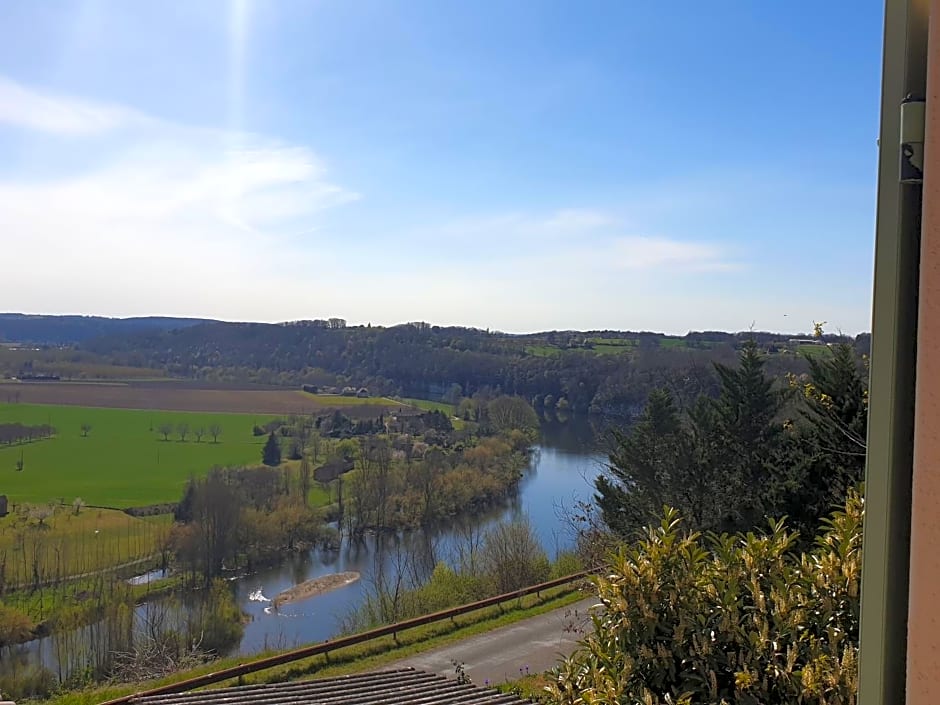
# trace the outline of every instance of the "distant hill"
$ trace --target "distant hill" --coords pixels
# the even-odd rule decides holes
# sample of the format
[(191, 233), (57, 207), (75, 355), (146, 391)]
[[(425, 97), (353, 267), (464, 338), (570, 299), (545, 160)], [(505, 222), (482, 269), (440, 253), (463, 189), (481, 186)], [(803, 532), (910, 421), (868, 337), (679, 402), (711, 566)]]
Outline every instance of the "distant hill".
[(14, 342), (44, 345), (67, 345), (105, 336), (121, 336), (152, 332), (161, 332), (188, 327), (202, 323), (211, 322), (206, 319), (159, 317), (110, 318), (95, 316), (77, 316), (35, 315), (16, 313), (0, 313), (0, 342)]
[[(230, 323), (207, 320), (151, 317), (123, 319), (74, 316), (32, 316), (0, 313), (0, 340), (55, 345), (76, 344), (81, 365), (111, 365), (124, 370), (139, 369), (172, 377), (218, 383), (367, 387), (372, 394), (455, 401), (464, 396), (510, 393), (528, 398), (537, 410), (628, 415), (639, 412), (652, 389), (668, 388), (683, 405), (692, 403), (700, 393), (713, 394), (719, 384), (713, 363), (735, 365), (742, 342), (753, 339), (767, 355), (767, 372), (774, 377), (807, 371), (809, 356), (824, 354), (825, 343), (848, 342), (861, 354), (869, 351), (870, 335), (849, 336), (827, 335), (820, 341), (808, 340), (810, 333), (795, 335), (761, 331), (697, 331), (681, 336), (645, 331), (550, 331), (521, 335), (420, 322), (391, 326), (347, 326), (341, 319), (264, 323)], [(69, 374), (61, 359), (20, 351), (12, 362), (11, 373)]]
[[(111, 364), (160, 370), (173, 377), (259, 384), (365, 387), (377, 395), (456, 400), (473, 394), (512, 393), (528, 398), (539, 411), (548, 408), (568, 411), (631, 414), (642, 408), (651, 389), (667, 387), (684, 403), (718, 388), (713, 363), (735, 365), (741, 343), (753, 338), (768, 355), (768, 372), (774, 376), (807, 371), (806, 355), (822, 353), (826, 346), (790, 340), (792, 335), (757, 331), (734, 332), (708, 331), (675, 336), (646, 331), (551, 331), (519, 336), (468, 328), (415, 323), (387, 327), (330, 325), (328, 321), (297, 321), (281, 324), (212, 322), (171, 331), (152, 330), (131, 335), (110, 335), (83, 342), (81, 349)], [(865, 353), (868, 337), (849, 338), (832, 335), (820, 342), (849, 342)]]

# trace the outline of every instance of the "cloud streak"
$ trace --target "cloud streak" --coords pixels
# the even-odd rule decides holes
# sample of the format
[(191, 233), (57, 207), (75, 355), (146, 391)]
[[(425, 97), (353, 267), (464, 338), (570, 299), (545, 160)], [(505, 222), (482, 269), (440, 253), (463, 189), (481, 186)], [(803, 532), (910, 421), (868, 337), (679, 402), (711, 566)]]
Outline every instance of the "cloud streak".
[(324, 160), (307, 148), (255, 135), (178, 125), (119, 106), (58, 97), (27, 88), (0, 77), (0, 122), (77, 140), (100, 139), (102, 132), (113, 131), (100, 151), (76, 169), (65, 152), (53, 179), (19, 179), (16, 166), (7, 164), (0, 174), (0, 227), (7, 261), (31, 263), (7, 270), (4, 285), (4, 304), (21, 310), (138, 311), (172, 311), (199, 310), (235, 318), (243, 301), (273, 289), (294, 266), (330, 262), (330, 255), (321, 250), (314, 258), (292, 243), (292, 233), (315, 229), (323, 212), (359, 199), (358, 194), (331, 181)]
[(0, 76), (0, 123), (20, 128), (71, 137), (107, 132), (129, 124), (146, 122), (147, 118), (141, 113), (121, 106), (84, 100), (36, 90)]
[[(628, 326), (623, 301), (631, 302), (630, 319), (651, 328), (671, 327), (663, 309), (677, 301), (676, 286), (708, 286), (709, 277), (741, 267), (722, 243), (643, 233), (643, 226), (614, 209), (590, 207), (547, 208), (467, 217), (407, 230), (389, 222), (379, 231), (343, 220), (344, 208), (362, 198), (357, 192), (335, 182), (325, 161), (308, 147), (252, 134), (180, 125), (120, 106), (49, 95), (0, 79), (0, 123), (36, 130), (55, 140), (67, 135), (78, 146), (91, 141), (97, 149), (78, 168), (65, 159), (51, 180), (20, 179), (15, 165), (7, 165), (0, 177), (0, 228), (8, 261), (27, 263), (4, 272), (4, 305), (12, 310), (130, 315), (163, 314), (210, 316), (234, 320), (282, 320), (342, 315), (353, 321), (387, 323), (419, 319), (520, 331), (542, 328)], [(689, 317), (688, 304), (674, 304), (681, 317)], [(10, 107), (18, 94), (29, 97), (25, 104)]]

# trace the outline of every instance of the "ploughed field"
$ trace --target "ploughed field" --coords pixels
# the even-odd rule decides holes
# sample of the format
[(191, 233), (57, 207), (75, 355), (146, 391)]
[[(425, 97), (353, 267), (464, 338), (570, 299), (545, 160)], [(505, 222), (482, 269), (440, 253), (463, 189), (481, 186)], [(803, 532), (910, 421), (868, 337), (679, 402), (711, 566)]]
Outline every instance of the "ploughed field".
[(130, 409), (282, 415), (320, 412), (336, 407), (353, 417), (377, 416), (398, 408), (401, 404), (385, 398), (363, 398), (309, 394), (299, 390), (269, 387), (234, 388), (182, 382), (0, 382), (0, 402), (17, 402), (21, 404), (43, 404)]

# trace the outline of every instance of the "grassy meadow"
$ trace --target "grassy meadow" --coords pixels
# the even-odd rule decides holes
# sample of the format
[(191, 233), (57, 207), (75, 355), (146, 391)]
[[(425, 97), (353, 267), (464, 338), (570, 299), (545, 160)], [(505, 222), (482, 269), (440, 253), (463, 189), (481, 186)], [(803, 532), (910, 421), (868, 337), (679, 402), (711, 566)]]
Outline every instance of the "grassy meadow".
[(409, 406), (413, 406), (426, 411), (439, 411), (453, 417), (454, 411), (454, 405), (447, 403), (414, 398), (402, 398), (401, 402)]
[(391, 399), (384, 397), (366, 397), (346, 396), (335, 394), (318, 394), (304, 393), (305, 397), (316, 402), (319, 405), (325, 407), (337, 407), (376, 406), (393, 406), (398, 403)]
[[(0, 423), (50, 424), (58, 430), (54, 438), (21, 445), (0, 446), (0, 494), (6, 494), (12, 502), (44, 502), (59, 498), (69, 503), (78, 496), (89, 504), (121, 508), (177, 501), (189, 475), (205, 473), (211, 466), (259, 463), (265, 438), (252, 436), (252, 427), (273, 418), (269, 415), (157, 411), (0, 403)], [(207, 432), (198, 443), (191, 430), (200, 426), (207, 428), (216, 422), (223, 429), (217, 444)], [(191, 431), (185, 442), (180, 442), (176, 428), (181, 423), (187, 423)], [(166, 442), (158, 431), (162, 424), (170, 424), (175, 429)], [(86, 438), (82, 436), (81, 427), (85, 423), (92, 427)], [(23, 471), (15, 469), (22, 457)]]

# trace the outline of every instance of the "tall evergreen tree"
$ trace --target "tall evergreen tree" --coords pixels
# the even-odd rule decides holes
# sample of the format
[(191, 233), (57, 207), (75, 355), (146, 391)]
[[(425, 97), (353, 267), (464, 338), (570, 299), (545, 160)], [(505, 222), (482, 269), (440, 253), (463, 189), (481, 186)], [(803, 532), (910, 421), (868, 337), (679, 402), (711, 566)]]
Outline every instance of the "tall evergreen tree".
[(281, 450), (279, 442), (274, 432), (271, 432), (266, 443), (262, 451), (262, 461), (264, 465), (273, 467), (279, 465), (281, 461)]
[(715, 364), (720, 383), (720, 390), (717, 398), (708, 402), (714, 436), (707, 447), (709, 465), (723, 467), (728, 482), (734, 486), (738, 499), (734, 511), (736, 517), (726, 529), (748, 529), (757, 524), (762, 524), (764, 515), (773, 515), (775, 501), (772, 489), (779, 469), (779, 450), (784, 436), (781, 414), (785, 400), (785, 394), (764, 371), (765, 359), (753, 339), (743, 345), (739, 358), (739, 364), (736, 368)]
[(790, 385), (798, 392), (795, 414), (781, 464), (787, 471), (785, 481), (781, 488), (780, 512), (789, 515), (791, 524), (800, 529), (802, 535), (810, 536), (817, 531), (819, 519), (844, 502), (849, 490), (863, 480), (865, 463), (868, 405), (866, 371), (851, 345), (841, 344), (822, 355), (807, 358), (810, 370), (807, 380), (790, 376)]
[(626, 534), (637, 527), (642, 526), (660, 511), (664, 503), (670, 503), (674, 480), (681, 472), (680, 464), (686, 459), (687, 438), (673, 398), (668, 391), (660, 390), (652, 392), (641, 419), (628, 434), (614, 431), (615, 447), (609, 457), (608, 474), (599, 476), (595, 482), (597, 493), (596, 498), (606, 524), (618, 533)]
[(607, 472), (596, 479), (596, 499), (606, 525), (623, 536), (648, 523), (666, 504), (679, 510), (691, 528), (698, 530), (726, 530), (751, 529), (775, 509), (777, 461), (782, 438), (781, 411), (785, 396), (764, 373), (764, 359), (755, 343), (749, 341), (741, 350), (739, 367), (715, 366), (721, 385), (716, 399), (701, 395), (686, 415), (681, 415), (671, 394), (662, 390), (651, 394), (642, 418), (628, 433), (614, 433), (615, 446), (609, 457)]

